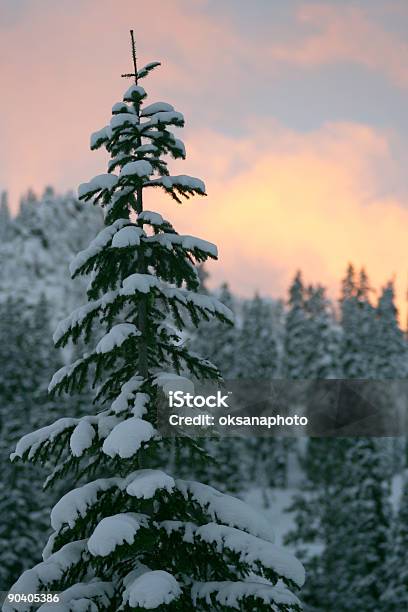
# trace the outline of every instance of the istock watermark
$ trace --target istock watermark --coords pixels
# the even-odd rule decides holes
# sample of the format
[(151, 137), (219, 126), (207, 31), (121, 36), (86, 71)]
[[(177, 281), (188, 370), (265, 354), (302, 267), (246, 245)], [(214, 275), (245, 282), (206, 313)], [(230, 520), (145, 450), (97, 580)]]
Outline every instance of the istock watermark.
[(191, 437), (214, 436), (317, 436), (321, 437), (370, 436), (402, 436), (408, 434), (408, 381), (338, 380), (232, 380), (220, 384), (213, 381), (191, 381), (180, 376), (172, 378), (167, 375), (163, 379), (161, 400), (158, 405), (157, 419), (159, 432), (164, 436), (170, 437), (187, 435)]
[[(284, 410), (278, 410), (279, 404), (264, 383), (249, 386), (242, 381), (234, 382), (231, 386), (225, 385), (220, 389), (212, 382), (201, 383), (202, 381), (194, 383), (193, 388), (185, 389), (185, 379), (182, 389), (174, 389), (166, 378), (166, 388), (159, 412), (158, 417), (160, 432), (167, 436), (183, 435), (196, 436), (229, 435), (269, 435), (272, 429), (278, 429), (281, 435), (288, 435), (288, 428), (301, 429), (307, 427), (308, 419), (305, 414)], [(266, 405), (264, 397), (269, 397)]]
[(189, 408), (201, 408), (205, 407), (210, 408), (229, 408), (227, 401), (232, 392), (229, 392), (224, 396), (219, 389), (215, 395), (195, 395), (191, 393), (186, 393), (181, 390), (176, 391), (169, 391), (168, 396), (169, 408), (181, 408), (185, 406)]

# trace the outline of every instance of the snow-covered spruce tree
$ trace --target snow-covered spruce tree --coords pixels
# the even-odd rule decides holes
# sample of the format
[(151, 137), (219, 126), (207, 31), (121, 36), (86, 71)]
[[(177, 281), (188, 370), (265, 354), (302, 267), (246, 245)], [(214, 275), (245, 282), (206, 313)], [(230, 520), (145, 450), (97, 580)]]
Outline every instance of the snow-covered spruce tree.
[(54, 326), (62, 317), (66, 317), (72, 309), (82, 303), (86, 282), (80, 277), (74, 284), (70, 278), (66, 263), (80, 250), (84, 249), (91, 239), (103, 227), (103, 219), (100, 209), (79, 201), (73, 194), (56, 195), (49, 186), (38, 200), (31, 192), (22, 199), (19, 213), (9, 221), (8, 240), (0, 243), (0, 301), (6, 296), (21, 298), (30, 303), (36, 304), (43, 293), (50, 304), (50, 312)]
[(200, 280), (200, 292), (205, 294), (209, 294), (209, 290), (207, 286), (207, 281), (209, 276), (210, 276), (207, 270), (206, 269), (204, 264), (201, 264), (197, 269), (198, 276)]
[(306, 310), (308, 315), (306, 327), (307, 343), (307, 354), (305, 372), (305, 378), (310, 379), (335, 379), (341, 377), (340, 360), (341, 330), (337, 324), (333, 315), (330, 309), (330, 303), (326, 296), (324, 287), (319, 285), (315, 287), (309, 286), (306, 292)]
[[(382, 290), (377, 304), (373, 343), (375, 347), (373, 359), (373, 376), (379, 381), (387, 380), (387, 383), (376, 383), (378, 390), (376, 397), (376, 401), (383, 415), (384, 425), (394, 421), (397, 410), (396, 404), (399, 391), (399, 381), (391, 379), (405, 379), (408, 373), (408, 345), (403, 333), (399, 326), (398, 319), (398, 312), (395, 304), (393, 283), (389, 282)], [(395, 473), (400, 471), (405, 465), (404, 449), (406, 442), (403, 438), (395, 437), (384, 440), (392, 454), (392, 468)]]
[[(232, 379), (236, 377), (237, 343), (238, 334), (235, 326), (227, 325), (222, 321), (213, 318), (209, 321), (200, 324), (193, 334), (193, 339), (195, 350), (205, 358), (209, 359), (222, 372), (225, 379)], [(236, 307), (234, 298), (228, 286), (225, 282), (220, 288), (218, 295), (219, 301), (227, 307), (231, 312), (235, 314)]]
[(52, 503), (48, 494), (41, 491), (41, 483), (44, 477), (43, 470), (26, 465), (8, 462), (9, 456), (19, 438), (33, 428), (42, 426), (50, 418), (51, 403), (47, 394), (47, 387), (52, 370), (61, 365), (57, 352), (53, 349), (49, 326), (47, 304), (44, 298), (33, 308), (21, 300), (9, 298), (0, 304), (0, 460), (2, 468), (0, 475), (0, 547), (1, 551), (0, 584), (3, 589), (9, 588), (23, 571), (41, 559), (41, 540), (48, 529), (48, 515)]
[(10, 212), (8, 204), (8, 196), (6, 191), (0, 192), (0, 241), (3, 242), (9, 239), (10, 221)]
[(334, 493), (337, 500), (337, 519), (327, 516), (325, 525), (327, 536), (325, 549), (322, 558), (323, 568), (327, 563), (332, 569), (332, 575), (328, 583), (328, 600), (333, 604), (328, 608), (346, 612), (350, 610), (362, 610), (369, 612), (376, 612), (381, 609), (380, 600), (386, 587), (387, 547), (390, 525), (391, 509), (389, 501), (390, 489), (388, 458), (380, 439), (370, 438), (356, 438), (347, 452), (342, 471), (342, 482), (339, 481)]
[[(203, 438), (202, 445), (214, 460), (207, 463), (186, 461), (185, 455), (186, 449), (181, 457), (182, 461), (177, 463), (181, 474), (192, 473), (206, 482), (210, 482), (222, 490), (232, 492), (240, 491), (245, 486), (246, 466), (243, 457), (248, 458), (246, 447), (247, 440), (237, 437)], [(226, 325), (223, 321), (213, 318), (209, 321), (201, 323), (192, 333), (192, 345), (197, 353), (214, 363), (221, 372), (226, 380), (233, 380), (237, 377), (238, 343), (239, 333), (236, 326)], [(227, 283), (223, 283), (215, 294), (222, 303), (236, 316), (236, 302)], [(202, 265), (198, 270), (200, 277), (203, 270)], [(202, 292), (202, 282), (200, 289)]]
[[(20, 440), (13, 457), (55, 463), (48, 485), (74, 472), (82, 485), (66, 494), (52, 510), (51, 521), (54, 532), (44, 550), (44, 561), (22, 575), (12, 589), (16, 592), (61, 591), (61, 610), (271, 610), (300, 610), (297, 597), (288, 590), (303, 584), (303, 566), (289, 553), (273, 544), (269, 523), (240, 501), (197, 482), (174, 480), (171, 475), (149, 468), (149, 458), (163, 442), (156, 428), (158, 400), (161, 387), (181, 374), (216, 379), (220, 376), (215, 366), (188, 350), (178, 338), (187, 312), (195, 323), (212, 316), (228, 321), (231, 314), (217, 299), (197, 294), (198, 284), (195, 265), (217, 255), (215, 246), (192, 236), (180, 235), (161, 215), (143, 209), (144, 194), (151, 188), (162, 188), (175, 200), (206, 192), (202, 181), (186, 176), (169, 176), (164, 155), (185, 158), (184, 145), (170, 131), (171, 126), (183, 126), (183, 116), (164, 101), (145, 105), (147, 95), (139, 81), (158, 65), (156, 61), (137, 71), (134, 53), (135, 83), (125, 92), (123, 102), (114, 105), (110, 125), (91, 136), (91, 148), (105, 147), (110, 155), (109, 174), (99, 175), (78, 189), (81, 198), (104, 206), (106, 227), (70, 265), (73, 276), (92, 273), (87, 303), (59, 325), (54, 337), (58, 345), (89, 335), (92, 326), (99, 322), (105, 333), (94, 348), (55, 374), (50, 384), (51, 392), (76, 391), (89, 379), (98, 386), (94, 412), (80, 419), (63, 419)], [(27, 604), (5, 604), (3, 610), (30, 610)], [(168, 324), (171, 317), (177, 329)]]
[(375, 377), (381, 380), (388, 379), (397, 379), (406, 377), (408, 373), (408, 346), (403, 333), (398, 324), (397, 311), (394, 299), (394, 290), (393, 283), (389, 282), (383, 289), (379, 299), (376, 311), (376, 326), (374, 342), (375, 342), (374, 371)]
[(278, 351), (277, 342), (272, 323), (272, 310), (270, 305), (256, 293), (253, 298), (244, 302), (242, 316), (242, 325), (238, 337), (238, 349), (236, 375), (239, 378), (249, 379), (270, 380), (277, 377), (278, 371)]
[(388, 552), (388, 557), (386, 569), (386, 587), (381, 598), (383, 609), (389, 612), (398, 612), (408, 608), (408, 478), (405, 478), (398, 512), (393, 526), (392, 535), (389, 541)]
[[(190, 451), (185, 445), (177, 447), (171, 457), (175, 464), (175, 470), (178, 475), (189, 478), (193, 476), (205, 482), (209, 482), (225, 491), (234, 492), (242, 490), (244, 479), (242, 439), (235, 437), (213, 437), (201, 439), (201, 445), (214, 460), (210, 462), (193, 461), (189, 460)], [(237, 341), (238, 333), (235, 326), (226, 324), (217, 318), (212, 318), (208, 321), (204, 321), (197, 326), (191, 325), (191, 330), (189, 342), (197, 353), (214, 364), (223, 374), (224, 379), (229, 380), (235, 378), (237, 354)], [(236, 306), (234, 298), (227, 284), (225, 282), (214, 294), (235, 316)], [(202, 285), (208, 275), (203, 265), (197, 268), (200, 281), (199, 293), (211, 294)]]
[(390, 488), (388, 458), (379, 439), (371, 438), (348, 438), (347, 447), (342, 446), (343, 460), (339, 462), (336, 474), (321, 493), (318, 519), (314, 526), (317, 530), (311, 539), (323, 545), (323, 552), (308, 559), (308, 581), (303, 595), (307, 609), (318, 611), (334, 610), (341, 612), (350, 612), (356, 610), (375, 612), (388, 609), (381, 606), (380, 602), (387, 583), (387, 543), (389, 534), (391, 510), (389, 502)]
[[(242, 324), (237, 336), (236, 367), (236, 377), (248, 382), (253, 381), (251, 387), (255, 384), (255, 397), (259, 398), (258, 393), (259, 383), (266, 383), (279, 377), (280, 362), (279, 364), (278, 336), (271, 303), (262, 298), (256, 293), (253, 298), (245, 301), (242, 310)], [(286, 474), (288, 447), (288, 438), (268, 437), (248, 437), (244, 439), (246, 461), (247, 465), (246, 482), (258, 485), (265, 489), (272, 486), (282, 486), (286, 479)], [(243, 385), (245, 396), (244, 402), (248, 400), (248, 392), (247, 385)]]
[(282, 373), (284, 378), (295, 379), (305, 379), (307, 349), (306, 326), (305, 299), (305, 292), (301, 272), (298, 271), (289, 290), (288, 311), (286, 317), (285, 326)]
[(353, 266), (350, 264), (342, 284), (342, 294), (340, 302), (341, 308), (341, 324), (343, 332), (342, 337), (342, 362), (343, 378), (364, 379), (373, 378), (373, 366), (375, 346), (374, 340), (375, 332), (375, 311), (369, 300), (369, 288), (367, 276), (363, 268), (357, 279)]
[[(341, 331), (330, 309), (330, 303), (326, 297), (324, 288), (319, 285), (315, 287), (309, 286), (306, 293), (306, 301), (307, 319), (306, 323), (307, 355), (305, 370), (305, 376), (310, 382), (308, 389), (308, 413), (309, 422), (313, 423), (313, 419), (316, 418), (314, 398), (322, 393), (322, 379), (335, 379), (341, 377), (340, 357), (341, 337)], [(339, 460), (339, 441), (323, 437), (309, 437), (303, 457), (306, 480), (304, 491), (300, 494), (297, 503), (293, 507), (299, 510), (297, 529), (299, 535), (303, 524), (306, 528), (305, 534), (310, 534), (312, 527), (315, 523), (319, 513), (311, 501), (311, 490), (316, 495), (320, 486), (325, 484), (324, 474), (328, 476), (327, 483), (335, 476), (335, 466)], [(334, 387), (331, 392), (327, 387), (326, 393), (334, 394)], [(317, 500), (318, 508), (322, 508), (321, 501)]]

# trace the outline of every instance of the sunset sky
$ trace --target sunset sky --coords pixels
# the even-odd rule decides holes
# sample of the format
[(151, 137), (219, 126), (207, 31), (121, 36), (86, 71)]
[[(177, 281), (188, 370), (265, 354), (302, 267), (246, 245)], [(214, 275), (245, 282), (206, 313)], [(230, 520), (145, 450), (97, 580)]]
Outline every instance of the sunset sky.
[(405, 296), (408, 280), (407, 252), (408, 204), (408, 1), (379, 0), (307, 2), (270, 0), (118, 0), (0, 0), (0, 189), (8, 189), (13, 209), (29, 187), (40, 193), (48, 183), (63, 192), (106, 171), (106, 154), (89, 150), (89, 134), (109, 122), (111, 105), (120, 99), (128, 84), (119, 75), (131, 69), (128, 28), (135, 29), (140, 66), (152, 60), (162, 60), (162, 67), (143, 83), (151, 101), (168, 101), (185, 114), (186, 128), (178, 134), (186, 143), (188, 160), (171, 165), (174, 172), (196, 175), (205, 180), (209, 198), (191, 200), (181, 207), (155, 193), (146, 206), (164, 212), (180, 231), (198, 235), (219, 244), (220, 262), (210, 268), (213, 287), (226, 278), (238, 294), (249, 295), (255, 290), (275, 297), (283, 296), (296, 269), (301, 268), (307, 281), (325, 283), (334, 299), (338, 296), (340, 280), (349, 261), (366, 266), (373, 285), (377, 288), (395, 276), (399, 303), (405, 323)]

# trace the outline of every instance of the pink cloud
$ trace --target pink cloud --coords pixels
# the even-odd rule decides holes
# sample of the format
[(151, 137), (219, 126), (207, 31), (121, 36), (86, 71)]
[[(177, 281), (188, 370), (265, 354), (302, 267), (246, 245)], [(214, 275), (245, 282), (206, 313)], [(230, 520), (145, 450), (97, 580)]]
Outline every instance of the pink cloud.
[(40, 191), (47, 182), (70, 188), (73, 180), (80, 181), (96, 169), (99, 158), (88, 151), (89, 133), (105, 125), (113, 99), (112, 91), (120, 95), (127, 85), (119, 76), (130, 69), (129, 28), (134, 27), (140, 52), (139, 66), (147, 61), (163, 59), (164, 69), (150, 79), (149, 88), (159, 100), (171, 89), (173, 102), (181, 107), (186, 93), (196, 92), (196, 104), (206, 103), (203, 94), (220, 59), (223, 69), (227, 69), (232, 80), (236, 71), (234, 56), (224, 50), (238, 43), (231, 32), (202, 12), (198, 17), (186, 0), (157, 1), (153, 9), (145, 3), (124, 0), (118, 5), (107, 0), (81, 3), (81, 7), (64, 3), (48, 3), (46, 11), (42, 2), (33, 0), (21, 18), (4, 29), (0, 38), (0, 66), (2, 74), (2, 88), (0, 126), (2, 148), (1, 187), (9, 187), (14, 205), (18, 195), (30, 186)]
[(49, 182), (66, 189), (95, 172), (103, 158), (90, 153), (88, 149), (89, 133), (105, 124), (108, 110), (113, 101), (112, 92), (120, 93), (124, 86), (119, 75), (130, 68), (128, 29), (134, 26), (142, 61), (164, 59), (164, 69), (150, 79), (149, 85), (155, 98), (165, 98), (171, 92), (172, 102), (183, 111), (204, 107), (216, 114), (220, 105), (224, 115), (232, 103), (238, 109), (245, 67), (269, 77), (289, 63), (306, 67), (345, 59), (362, 63), (370, 68), (384, 71), (401, 84), (408, 85), (408, 63), (401, 59), (407, 57), (408, 45), (385, 31), (364, 12), (353, 7), (323, 4), (304, 4), (297, 13), (298, 26), (307, 23), (314, 32), (309, 34), (300, 27), (298, 41), (282, 44), (248, 39), (244, 40), (227, 20), (211, 15), (205, 0), (192, 4), (186, 0), (157, 1), (153, 9), (144, 3), (123, 0), (118, 11), (117, 4), (109, 1), (74, 3), (55, 3), (32, 0), (20, 19), (3, 28), (0, 40), (0, 66), (2, 74), (0, 129), (2, 143), (0, 177), (2, 187), (10, 188), (12, 202), (30, 186), (40, 191)]
[[(404, 88), (408, 88), (408, 43), (385, 29), (379, 22), (374, 20), (368, 10), (346, 5), (323, 3), (306, 3), (299, 8), (297, 15), (298, 22), (305, 25), (312, 30), (310, 34), (300, 35), (297, 43), (293, 41), (289, 44), (271, 45), (270, 56), (272, 60), (285, 62), (303, 67), (312, 67), (340, 61), (345, 61), (360, 64), (372, 70), (384, 73), (397, 85)], [(387, 6), (391, 11), (393, 6)], [(405, 20), (408, 16), (403, 13)], [(384, 8), (388, 10), (385, 3)]]

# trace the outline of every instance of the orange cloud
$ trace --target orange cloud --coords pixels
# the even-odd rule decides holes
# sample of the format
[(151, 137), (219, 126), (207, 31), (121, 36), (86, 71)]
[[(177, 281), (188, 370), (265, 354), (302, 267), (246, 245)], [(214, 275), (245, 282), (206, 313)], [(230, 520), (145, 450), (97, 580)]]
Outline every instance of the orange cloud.
[(214, 285), (228, 278), (236, 292), (250, 294), (257, 289), (264, 293), (283, 297), (296, 268), (301, 267), (308, 282), (320, 282), (328, 286), (333, 297), (338, 297), (340, 282), (348, 262), (367, 267), (374, 287), (380, 287), (395, 274), (398, 302), (405, 319), (406, 259), (406, 229), (408, 225), (408, 202), (384, 196), (381, 170), (385, 170), (393, 164), (386, 134), (364, 126), (345, 124), (328, 124), (313, 133), (299, 134), (274, 124), (264, 131), (252, 130), (249, 138), (238, 141), (207, 132), (194, 134), (188, 148), (190, 154), (183, 170), (207, 177), (208, 198), (202, 202), (192, 201), (181, 207), (175, 207), (154, 195), (151, 205), (156, 205), (175, 222), (180, 231), (197, 234), (218, 244), (220, 249), (220, 262), (210, 268)]

